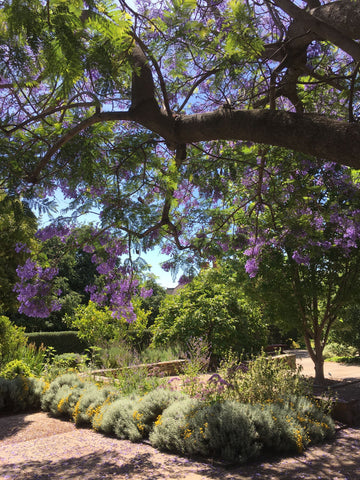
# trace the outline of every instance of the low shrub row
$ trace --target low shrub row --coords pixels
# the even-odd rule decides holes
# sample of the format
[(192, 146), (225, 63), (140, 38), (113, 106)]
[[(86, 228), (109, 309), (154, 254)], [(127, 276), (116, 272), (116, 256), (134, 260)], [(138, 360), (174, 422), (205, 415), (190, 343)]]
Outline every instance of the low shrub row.
[(35, 344), (38, 349), (42, 345), (46, 347), (50, 347), (54, 348), (57, 354), (70, 353), (68, 352), (82, 353), (88, 348), (88, 344), (84, 340), (79, 339), (77, 331), (64, 331), (60, 332), (40, 332), (26, 333), (29, 342)]
[(32, 378), (28, 379), (21, 377), (11, 380), (0, 379), (0, 409), (18, 402), (20, 409), (39, 407), (55, 416), (71, 419), (77, 426), (87, 426), (105, 434), (136, 442), (148, 439), (153, 446), (161, 450), (191, 456), (213, 458), (232, 463), (242, 463), (257, 456), (264, 451), (275, 453), (302, 452), (310, 443), (315, 444), (331, 437), (334, 432), (334, 423), (324, 411), (308, 397), (296, 396), (251, 405), (232, 400), (226, 400), (219, 402), (209, 402), (190, 397), (184, 393), (163, 388), (158, 388), (142, 396), (135, 395), (123, 396), (113, 387), (101, 387), (74, 374), (68, 373), (57, 378), (47, 386), (43, 381)]

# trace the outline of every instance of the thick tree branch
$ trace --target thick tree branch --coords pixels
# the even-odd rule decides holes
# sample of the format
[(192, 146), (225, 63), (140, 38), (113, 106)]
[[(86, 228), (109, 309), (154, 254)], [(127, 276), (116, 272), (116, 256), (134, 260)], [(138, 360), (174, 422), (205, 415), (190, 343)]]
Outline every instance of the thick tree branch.
[(326, 39), (336, 45), (351, 56), (358, 62), (360, 61), (360, 45), (350, 37), (344, 34), (338, 29), (322, 20), (316, 16), (316, 8), (313, 14), (301, 9), (289, 0), (274, 0), (274, 3), (295, 20), (301, 23), (305, 29), (309, 29), (321, 38)]
[(216, 111), (202, 114), (184, 116), (176, 122), (176, 144), (216, 140), (243, 140), (270, 145), (276, 145), (359, 169), (360, 165), (360, 129), (358, 125), (339, 121), (323, 116), (312, 114), (301, 115), (289, 112), (265, 110), (239, 111), (225, 112), (221, 109)]
[(324, 116), (313, 114), (307, 114), (301, 115), (289, 112), (269, 110), (257, 110), (247, 111), (223, 109), (219, 109), (212, 112), (177, 117), (175, 122), (164, 115), (150, 115), (145, 111), (142, 116), (138, 111), (131, 112), (103, 112), (88, 118), (72, 129), (50, 148), (31, 175), (28, 181), (37, 182), (41, 172), (46, 166), (54, 154), (65, 144), (86, 128), (97, 123), (112, 121), (133, 121), (149, 129), (163, 137), (168, 144), (178, 148), (178, 152), (185, 152), (185, 144), (205, 141), (228, 140), (242, 140), (282, 147), (354, 168), (360, 170), (360, 128), (358, 124), (339, 121)]

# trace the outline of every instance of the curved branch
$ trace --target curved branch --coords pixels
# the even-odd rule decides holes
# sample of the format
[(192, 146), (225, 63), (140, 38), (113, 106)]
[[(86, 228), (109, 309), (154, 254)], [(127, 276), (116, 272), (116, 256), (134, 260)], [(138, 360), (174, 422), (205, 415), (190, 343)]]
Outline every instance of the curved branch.
[(274, 4), (276, 5), (289, 15), (295, 20), (300, 22), (304, 27), (305, 29), (309, 29), (320, 37), (329, 40), (351, 56), (358, 62), (360, 61), (360, 45), (351, 38), (342, 33), (342, 32), (333, 26), (316, 16), (316, 8), (314, 11), (314, 15), (298, 7), (289, 0), (274, 0)]
[(84, 120), (70, 130), (56, 142), (52, 146), (46, 153), (37, 166), (28, 177), (28, 181), (32, 183), (37, 183), (41, 172), (51, 160), (52, 156), (58, 152), (60, 148), (71, 140), (78, 134), (90, 126), (98, 123), (108, 121), (129, 120), (130, 118), (128, 112), (100, 112)]

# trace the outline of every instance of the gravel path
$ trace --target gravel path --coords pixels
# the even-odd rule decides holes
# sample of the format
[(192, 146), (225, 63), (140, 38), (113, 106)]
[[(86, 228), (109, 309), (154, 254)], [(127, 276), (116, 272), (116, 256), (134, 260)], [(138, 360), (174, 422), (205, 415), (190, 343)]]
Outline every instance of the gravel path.
[(159, 452), (147, 444), (134, 444), (130, 442), (107, 437), (86, 429), (76, 429), (72, 423), (52, 418), (44, 413), (22, 414), (0, 418), (0, 478), (5, 480), (99, 480), (103, 479), (122, 480), (168, 479), (205, 480), (215, 479), (236, 480), (360, 480), (360, 429), (349, 428), (337, 430), (335, 442), (311, 448), (301, 455), (289, 458), (263, 459), (255, 463), (234, 468), (225, 468), (221, 466), (201, 461), (197, 461)]

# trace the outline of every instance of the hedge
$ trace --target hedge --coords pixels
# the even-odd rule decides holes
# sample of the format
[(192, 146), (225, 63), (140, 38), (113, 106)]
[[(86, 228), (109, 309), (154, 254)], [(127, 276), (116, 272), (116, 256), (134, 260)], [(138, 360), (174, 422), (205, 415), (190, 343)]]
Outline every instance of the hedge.
[(26, 334), (28, 338), (29, 343), (34, 343), (38, 347), (42, 344), (46, 347), (50, 346), (55, 348), (57, 354), (67, 353), (71, 352), (76, 353), (83, 353), (88, 346), (86, 342), (78, 338), (76, 331), (64, 331), (60, 332), (35, 332)]

